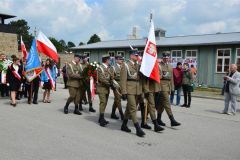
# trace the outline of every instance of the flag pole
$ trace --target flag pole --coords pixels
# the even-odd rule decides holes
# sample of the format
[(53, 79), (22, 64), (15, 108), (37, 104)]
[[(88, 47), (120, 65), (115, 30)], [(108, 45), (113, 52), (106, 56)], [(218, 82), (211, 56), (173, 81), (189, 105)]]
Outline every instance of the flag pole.
[[(30, 83), (30, 89), (29, 98), (29, 102), (27, 103), (32, 104), (32, 100), (33, 88), (33, 81), (32, 83), (33, 79)], [(36, 28), (35, 26), (34, 33), (34, 40), (36, 37)]]
[[(148, 113), (148, 100), (147, 99), (145, 103), (144, 107), (145, 105), (144, 110), (144, 124), (146, 124)], [(150, 13), (150, 25), (152, 20), (153, 15), (154, 14)]]

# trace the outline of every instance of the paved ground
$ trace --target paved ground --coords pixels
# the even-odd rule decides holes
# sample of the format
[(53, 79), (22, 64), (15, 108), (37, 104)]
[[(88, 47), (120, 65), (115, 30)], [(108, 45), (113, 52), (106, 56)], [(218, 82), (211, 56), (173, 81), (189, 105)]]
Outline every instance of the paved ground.
[[(64, 115), (62, 111), (68, 94), (67, 90), (63, 90), (60, 85), (58, 91), (53, 93), (52, 104), (45, 104), (40, 102), (39, 105), (30, 105), (26, 104), (26, 100), (21, 100), (16, 108), (10, 107), (8, 99), (0, 99), (0, 160), (57, 160), (102, 159), (106, 160), (115, 159), (120, 160), (127, 159), (144, 159), (195, 160), (214, 160), (240, 160), (240, 110), (236, 116), (223, 115), (218, 113), (223, 109), (223, 101), (217, 100), (194, 98), (192, 108), (189, 109), (173, 106), (174, 114), (177, 120), (184, 124), (177, 128), (170, 128), (169, 121), (165, 114), (163, 118), (168, 125), (163, 133), (156, 133), (152, 131), (146, 131), (146, 138), (140, 138), (135, 135), (134, 127), (130, 124), (131, 129), (134, 133), (130, 134), (120, 131), (121, 122), (109, 119), (109, 115), (111, 108), (113, 97), (110, 98), (106, 116), (110, 121), (110, 126), (103, 128), (97, 125), (98, 113), (89, 113), (86, 106), (82, 116), (78, 116), (73, 114)], [(94, 107), (98, 109), (98, 98), (94, 103)], [(71, 109), (73, 110), (73, 104)]]

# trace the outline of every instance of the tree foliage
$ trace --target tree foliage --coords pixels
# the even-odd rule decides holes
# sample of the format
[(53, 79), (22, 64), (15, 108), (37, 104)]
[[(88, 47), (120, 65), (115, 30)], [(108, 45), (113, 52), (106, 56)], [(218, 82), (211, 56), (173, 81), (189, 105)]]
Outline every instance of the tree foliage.
[(99, 42), (101, 41), (100, 37), (96, 34), (92, 35), (87, 43), (88, 44)]

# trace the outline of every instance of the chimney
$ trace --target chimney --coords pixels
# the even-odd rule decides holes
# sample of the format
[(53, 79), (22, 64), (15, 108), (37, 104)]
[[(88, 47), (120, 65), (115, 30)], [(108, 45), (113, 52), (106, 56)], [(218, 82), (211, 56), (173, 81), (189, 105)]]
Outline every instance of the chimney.
[(165, 37), (166, 31), (166, 30), (160, 28), (156, 28), (155, 31), (155, 35), (156, 39), (159, 39), (161, 37)]
[(134, 26), (132, 29), (132, 34), (128, 35), (128, 39), (138, 39), (139, 38), (138, 34), (138, 30), (137, 26)]

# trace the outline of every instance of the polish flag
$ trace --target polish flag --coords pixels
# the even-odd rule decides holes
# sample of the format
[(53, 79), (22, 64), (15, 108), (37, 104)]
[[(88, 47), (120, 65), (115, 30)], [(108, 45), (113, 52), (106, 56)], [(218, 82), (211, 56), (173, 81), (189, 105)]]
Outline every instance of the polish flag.
[(91, 96), (92, 100), (94, 100), (95, 94), (95, 88), (94, 81), (93, 77), (90, 77), (90, 86)]
[(22, 35), (21, 38), (21, 47), (23, 60), (26, 60), (27, 56), (27, 51), (24, 43), (22, 39)]
[(152, 20), (151, 19), (151, 24), (149, 34), (142, 59), (141, 67), (140, 70), (145, 76), (150, 78), (160, 83), (160, 78), (158, 64), (157, 55), (156, 42), (154, 30), (154, 24)]
[(58, 62), (59, 58), (58, 53), (57, 55), (57, 51), (55, 47), (49, 39), (40, 31), (36, 39), (37, 41), (37, 47), (39, 52), (41, 52), (52, 59), (56, 62)]

